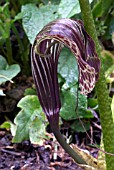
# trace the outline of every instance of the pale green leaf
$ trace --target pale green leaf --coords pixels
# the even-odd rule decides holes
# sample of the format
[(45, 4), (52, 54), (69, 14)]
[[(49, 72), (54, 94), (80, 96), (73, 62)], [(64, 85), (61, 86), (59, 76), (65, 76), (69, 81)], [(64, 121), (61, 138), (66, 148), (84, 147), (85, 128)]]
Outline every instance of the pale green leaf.
[(51, 21), (56, 19), (58, 17), (57, 10), (58, 6), (56, 5), (51, 5), (53, 4), (42, 6), (38, 8), (33, 4), (28, 4), (23, 6), (22, 7), (23, 17), (22, 22), (24, 29), (27, 35), (29, 40), (31, 43), (31, 44), (33, 43), (35, 38), (38, 33), (45, 25)]
[[(80, 13), (81, 12), (79, 2), (78, 0), (77, 1), (75, 0), (69, 0), (71, 1), (67, 0), (61, 0), (60, 5), (59, 3), (58, 13), (60, 18), (69, 18), (76, 14)], [(90, 4), (92, 1), (93, 0), (89, 0)]]
[(73, 0), (68, 1), (70, 0), (68, 0), (64, 1), (66, 0), (61, 0), (60, 4), (59, 5), (58, 12), (61, 18), (69, 18), (75, 14), (80, 12), (80, 8), (79, 1)]
[(5, 59), (5, 58), (0, 55), (0, 84), (2, 84), (2, 83), (7, 81), (11, 81), (11, 79), (15, 77), (20, 71), (20, 66), (18, 64), (8, 65)]
[(18, 107), (22, 108), (21, 109), (21, 110), (16, 117), (14, 121), (15, 125), (17, 126), (16, 131), (16, 133), (13, 139), (13, 142), (22, 142), (22, 141), (30, 139), (31, 142), (36, 144), (41, 144), (44, 137), (45, 138), (46, 138), (45, 131), (45, 115), (42, 111), (40, 104), (36, 95), (29, 95), (21, 99), (19, 103), (18, 102)]
[(7, 65), (7, 63), (6, 59), (2, 56), (0, 54), (0, 70), (2, 70), (6, 69)]
[(44, 137), (46, 140), (47, 136), (46, 138), (46, 133), (45, 126), (46, 126), (43, 121), (42, 118), (42, 116), (45, 121), (44, 113), (42, 112), (41, 111), (41, 115), (37, 116), (37, 112), (36, 115), (34, 113), (33, 117), (30, 118), (32, 119), (29, 129), (29, 136), (31, 143), (38, 144), (42, 145), (43, 143), (43, 142)]
[(58, 71), (60, 74), (66, 81), (63, 87), (65, 89), (72, 85), (76, 84), (78, 81), (78, 68), (76, 60), (74, 56), (70, 51), (69, 49), (65, 48), (64, 48), (61, 53), (59, 58)]

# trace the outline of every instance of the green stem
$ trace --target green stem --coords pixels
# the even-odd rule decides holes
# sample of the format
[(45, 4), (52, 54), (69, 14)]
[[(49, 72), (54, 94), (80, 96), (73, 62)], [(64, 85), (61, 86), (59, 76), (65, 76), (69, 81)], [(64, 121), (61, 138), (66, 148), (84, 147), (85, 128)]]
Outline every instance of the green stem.
[(54, 129), (51, 125), (51, 129), (54, 134), (55, 137), (59, 143), (68, 154), (74, 159), (76, 163), (81, 164), (86, 164), (86, 162), (72, 149), (66, 142), (59, 130), (59, 127), (55, 128)]
[(19, 1), (10, 0), (14, 8), (14, 10), (17, 14), (19, 12), (20, 8), (20, 4), (18, 3)]
[(14, 23), (12, 23), (12, 29), (16, 36), (18, 43), (20, 51), (22, 54), (24, 52), (24, 48), (22, 43), (20, 39), (20, 36), (17, 30), (17, 28), (16, 28)]
[(29, 61), (28, 56), (26, 50), (24, 47), (28, 45), (27, 43), (27, 45), (23, 43), (21, 39), (20, 38), (19, 32), (18, 32), (17, 28), (16, 28), (14, 23), (12, 23), (12, 29), (16, 36), (18, 42), (19, 48), (19, 52), (20, 56), (23, 66), (24, 74), (30, 75), (28, 74), (30, 73), (29, 69), (30, 71), (29, 66), (29, 62), (28, 59)]
[[(111, 109), (111, 101), (109, 97), (107, 86), (106, 82), (105, 77), (104, 71), (102, 65), (101, 68), (99, 80), (96, 84), (96, 88), (98, 100), (100, 116), (101, 126), (102, 126), (103, 138), (104, 147), (105, 151), (110, 153), (114, 153), (114, 126), (112, 114)], [(101, 58), (101, 48), (98, 40), (97, 35), (93, 18), (90, 7), (89, 2), (88, 0), (79, 0), (82, 14), (83, 19), (85, 27), (85, 28), (90, 35), (93, 39), (95, 43), (96, 46), (96, 50), (99, 57)], [(106, 159), (106, 164), (107, 170), (114, 170), (114, 157), (109, 155), (105, 155)]]
[(7, 57), (7, 54), (5, 50), (4, 49), (3, 44), (0, 48), (0, 49), (5, 57), (6, 55)]
[(8, 38), (7, 37), (6, 42), (7, 56), (8, 64), (12, 64), (13, 63), (12, 50), (10, 38)]

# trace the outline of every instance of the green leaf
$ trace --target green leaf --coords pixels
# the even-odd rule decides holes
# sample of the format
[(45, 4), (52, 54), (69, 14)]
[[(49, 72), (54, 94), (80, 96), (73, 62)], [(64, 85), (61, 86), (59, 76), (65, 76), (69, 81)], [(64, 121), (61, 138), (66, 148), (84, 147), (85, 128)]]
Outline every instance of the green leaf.
[(71, 88), (67, 90), (63, 90), (61, 93), (62, 109), (61, 107), (60, 115), (63, 119), (68, 120), (73, 120), (79, 118), (77, 117), (84, 118), (93, 118), (93, 115), (91, 111), (89, 110), (87, 110), (87, 97), (81, 94), (80, 93), (79, 91), (78, 94), (79, 92), (78, 97), (78, 112), (77, 114), (75, 110), (76, 108), (76, 101), (77, 103), (76, 94), (77, 88), (78, 87), (75, 86), (71, 87)]
[(43, 139), (48, 139), (46, 135), (45, 125), (46, 126), (44, 123), (45, 119), (43, 111), (41, 114), (37, 116), (37, 112), (35, 116), (34, 114), (33, 117), (31, 117), (32, 120), (30, 124), (29, 131), (29, 136), (31, 143), (42, 145), (43, 143)]
[(10, 128), (10, 122), (6, 121), (4, 123), (0, 125), (0, 128), (4, 128), (9, 130)]
[(5, 58), (0, 55), (0, 70), (4, 69), (3, 70), (7, 67), (7, 62)]
[(69, 18), (73, 16), (75, 14), (80, 12), (80, 8), (79, 1), (73, 0), (68, 1), (70, 0), (68, 0), (64, 1), (66, 0), (61, 0), (60, 5), (59, 3), (58, 13), (61, 18)]
[(17, 14), (13, 20), (13, 22), (14, 22), (23, 18), (24, 13), (22, 12), (21, 12)]
[(102, 56), (102, 64), (104, 68), (105, 72), (114, 64), (114, 56), (111, 52), (104, 50), (103, 50), (101, 54)]
[(111, 37), (113, 32), (114, 32), (114, 16), (113, 16), (110, 21), (109, 26), (108, 24), (108, 29), (106, 34), (107, 36), (107, 40), (109, 38), (113, 38)]
[(45, 115), (42, 111), (40, 104), (36, 95), (28, 95), (20, 100), (18, 104), (18, 107), (22, 109), (21, 110), (16, 117), (14, 121), (17, 127), (16, 129), (16, 133), (13, 139), (13, 142), (22, 142), (24, 140), (28, 140), (29, 138), (31, 142), (36, 144), (41, 144), (43, 140), (43, 138), (46, 138), (45, 125)]
[(59, 61), (58, 68), (58, 72), (66, 81), (63, 87), (63, 88), (67, 88), (71, 86), (72, 85), (76, 84), (78, 81), (78, 68), (76, 60), (74, 56), (70, 51), (69, 49), (65, 48), (64, 48), (61, 53), (59, 59), (58, 63)]
[(24, 93), (25, 96), (30, 95), (36, 95), (36, 90), (32, 88), (27, 88)]
[(23, 17), (22, 21), (24, 29), (27, 35), (29, 40), (31, 43), (31, 44), (33, 43), (35, 38), (37, 34), (44, 26), (45, 25), (51, 21), (56, 19), (57, 18), (58, 18), (57, 10), (58, 6), (56, 5), (51, 5), (53, 4), (42, 6), (38, 8), (33, 4), (28, 4), (23, 6), (22, 7)]
[[(104, 37), (104, 38), (108, 40), (108, 39), (112, 39), (113, 34), (114, 30), (114, 12), (111, 12), (106, 15), (105, 24), (107, 27)], [(113, 6), (114, 6), (114, 5), (113, 4)], [(111, 10), (111, 9), (110, 8), (110, 10)]]
[(0, 84), (2, 84), (4, 82), (9, 81), (17, 75), (20, 71), (20, 66), (18, 64), (14, 64), (9, 66), (6, 61), (5, 58), (3, 58), (0, 54)]
[(94, 18), (102, 17), (103, 16), (108, 15), (106, 14), (110, 11), (111, 7), (112, 5), (113, 7), (113, 3), (114, 1), (112, 0), (107, 1), (105, 0), (100, 0), (96, 2), (93, 8), (92, 13)]
[(114, 1), (113, 0), (105, 1), (107, 0), (102, 0), (102, 6), (103, 14), (106, 15), (108, 14), (106, 13), (110, 10), (108, 9), (111, 9), (114, 4)]
[(94, 18), (101, 17), (103, 13), (102, 4), (102, 0), (99, 0), (94, 6), (92, 10), (92, 13)]
[[(58, 13), (60, 18), (69, 18), (76, 14), (80, 13), (81, 12), (80, 8), (79, 1), (73, 0), (68, 1), (70, 0), (61, 0), (60, 5), (59, 3)], [(92, 2), (92, 0), (89, 1)]]
[(95, 109), (99, 108), (96, 106), (98, 106), (98, 102), (97, 99), (92, 98), (88, 98), (88, 107)]
[(2, 6), (0, 6), (0, 40), (2, 40), (2, 41), (6, 39), (7, 38), (9, 38), (10, 34), (11, 22), (12, 22), (10, 17), (9, 6), (9, 2), (6, 3)]
[[(75, 120), (70, 126), (70, 128), (74, 130), (76, 132), (84, 132), (90, 129), (90, 122), (86, 120), (81, 120), (83, 124), (83, 126), (82, 125), (80, 121), (79, 120)], [(83, 127), (84, 126), (84, 129)]]

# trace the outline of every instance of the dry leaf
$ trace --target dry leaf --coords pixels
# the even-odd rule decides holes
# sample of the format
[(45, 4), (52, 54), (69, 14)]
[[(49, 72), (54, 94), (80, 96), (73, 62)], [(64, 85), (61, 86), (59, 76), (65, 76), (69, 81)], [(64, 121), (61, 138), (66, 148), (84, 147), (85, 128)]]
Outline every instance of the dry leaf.
[(78, 153), (87, 164), (88, 165), (82, 165), (78, 164), (79, 166), (85, 170), (105, 170), (105, 162), (101, 160), (98, 160), (86, 152), (79, 148), (75, 145), (72, 145), (73, 148), (76, 153)]

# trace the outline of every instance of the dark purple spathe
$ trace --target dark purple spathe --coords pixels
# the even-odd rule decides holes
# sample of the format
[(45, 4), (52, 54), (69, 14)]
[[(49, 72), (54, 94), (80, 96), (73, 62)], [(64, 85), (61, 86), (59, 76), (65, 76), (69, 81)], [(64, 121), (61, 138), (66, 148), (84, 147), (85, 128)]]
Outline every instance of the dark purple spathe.
[(95, 51), (95, 46), (93, 41), (89, 35), (87, 34), (81, 21), (77, 20), (67, 19), (58, 19), (48, 24), (40, 31), (38, 35), (37, 35), (32, 48), (31, 56), (32, 70), (33, 76), (37, 91), (38, 97), (44, 112), (45, 112), (49, 121), (58, 123), (58, 117), (61, 106), (59, 92), (59, 88), (57, 74), (57, 70), (58, 60), (61, 50), (63, 46), (64, 45), (70, 49), (74, 55), (77, 61), (79, 70), (79, 81), (81, 93), (86, 95), (92, 91), (98, 78), (100, 67), (100, 62), (97, 55)]

